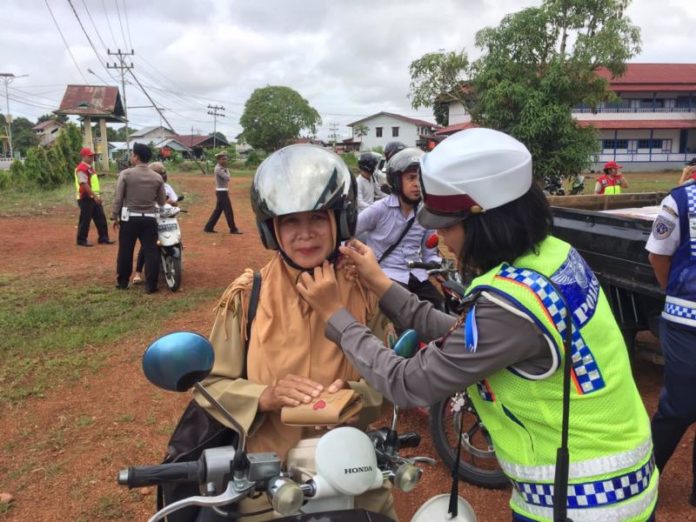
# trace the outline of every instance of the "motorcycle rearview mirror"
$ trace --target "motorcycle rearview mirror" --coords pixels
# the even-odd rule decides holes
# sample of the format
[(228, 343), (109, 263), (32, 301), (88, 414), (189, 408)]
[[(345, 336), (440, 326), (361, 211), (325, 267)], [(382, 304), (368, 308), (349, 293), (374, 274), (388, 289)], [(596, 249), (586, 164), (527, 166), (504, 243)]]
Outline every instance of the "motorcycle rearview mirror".
[(408, 329), (401, 334), (393, 346), (394, 353), (405, 358), (410, 358), (417, 352), (419, 345), (418, 335), (414, 329)]
[(195, 332), (180, 331), (164, 335), (151, 343), (144, 352), (142, 363), (143, 372), (148, 380), (157, 387), (170, 391), (182, 392), (194, 388), (224, 417), (230, 427), (239, 434), (239, 442), (237, 454), (242, 454), (245, 448), (246, 436), (245, 431), (232, 415), (209, 393), (201, 383), (209, 374), (212, 370), (215, 358), (213, 346), (207, 338)]
[(202, 381), (211, 372), (214, 361), (214, 352), (211, 343), (202, 335), (192, 332), (181, 331), (164, 335), (150, 344), (144, 353), (142, 363), (143, 371), (147, 379), (157, 387), (170, 391), (183, 392), (193, 387), (195, 383)]

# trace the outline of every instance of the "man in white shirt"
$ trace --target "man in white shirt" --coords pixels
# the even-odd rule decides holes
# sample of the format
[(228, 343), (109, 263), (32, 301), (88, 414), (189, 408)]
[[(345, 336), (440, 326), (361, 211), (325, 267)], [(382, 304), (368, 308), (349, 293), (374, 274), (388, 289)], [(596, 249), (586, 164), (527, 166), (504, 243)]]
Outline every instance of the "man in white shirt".
[(373, 152), (363, 152), (360, 156), (358, 161), (359, 175), (357, 178), (357, 183), (358, 191), (357, 196), (358, 212), (362, 211), (369, 206), (375, 201), (382, 198), (385, 194), (381, 190), (374, 177), (374, 172), (381, 158), (381, 156)]

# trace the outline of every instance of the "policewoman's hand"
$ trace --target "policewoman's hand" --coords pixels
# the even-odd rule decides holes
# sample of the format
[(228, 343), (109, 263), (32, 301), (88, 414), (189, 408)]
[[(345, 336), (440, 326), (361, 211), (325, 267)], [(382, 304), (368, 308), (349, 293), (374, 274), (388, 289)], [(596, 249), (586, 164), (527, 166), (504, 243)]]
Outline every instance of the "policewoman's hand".
[[(315, 426), (315, 430), (328, 430), (333, 429), (337, 427), (344, 426), (348, 425), (348, 426), (357, 424), (359, 419), (359, 415), (355, 415), (347, 420), (343, 424), (329, 425), (321, 425)], [(341, 379), (337, 379), (327, 388), (327, 392), (332, 394), (342, 389), (347, 389), (351, 387), (348, 382)]]
[(299, 293), (304, 299), (319, 315), (325, 322), (337, 311), (343, 307), (343, 303), (339, 300), (339, 291), (334, 266), (325, 260), (322, 264), (314, 268), (313, 276), (307, 272), (303, 272), (300, 277), (296, 286)]
[(308, 403), (319, 395), (324, 388), (321, 384), (308, 378), (297, 376), (292, 374), (288, 374), (273, 385), (266, 388), (259, 398), (259, 411), (263, 412), (278, 411), (285, 406), (297, 406), (303, 403)]
[(354, 266), (362, 282), (374, 293), (380, 298), (384, 295), (391, 286), (392, 282), (383, 272), (372, 250), (366, 245), (358, 240), (354, 239), (340, 247), (340, 251)]

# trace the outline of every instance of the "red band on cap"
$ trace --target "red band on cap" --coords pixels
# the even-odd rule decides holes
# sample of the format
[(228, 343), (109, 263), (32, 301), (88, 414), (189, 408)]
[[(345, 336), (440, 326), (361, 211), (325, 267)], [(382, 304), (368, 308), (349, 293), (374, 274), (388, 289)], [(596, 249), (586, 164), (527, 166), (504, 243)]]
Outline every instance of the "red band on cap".
[(424, 194), (424, 203), (426, 207), (436, 213), (449, 214), (457, 214), (468, 213), (473, 206), (481, 206), (468, 195), (440, 195)]

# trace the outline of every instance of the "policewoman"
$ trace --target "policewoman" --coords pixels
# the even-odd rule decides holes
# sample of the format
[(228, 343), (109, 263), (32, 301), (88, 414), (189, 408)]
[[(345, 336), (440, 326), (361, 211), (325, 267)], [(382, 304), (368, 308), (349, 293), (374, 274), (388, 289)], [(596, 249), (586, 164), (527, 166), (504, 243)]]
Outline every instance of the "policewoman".
[[(675, 188), (663, 201), (646, 248), (650, 253), (649, 258), (660, 286), (666, 291), (666, 301), (660, 324), (660, 340), (665, 362), (664, 369), (664, 384), (657, 411), (652, 422), (656, 465), (662, 471), (688, 428), (696, 421), (696, 179), (690, 179), (687, 183)], [(696, 486), (692, 476), (692, 490), (689, 501), (696, 508)], [(696, 445), (693, 456), (692, 473), (696, 473)]]
[(652, 520), (657, 498), (658, 473), (654, 464), (649, 420), (631, 374), (626, 346), (596, 277), (575, 249), (550, 234), (552, 222), (549, 206), (540, 188), (532, 182), (532, 158), (525, 146), (505, 133), (483, 128), (462, 131), (446, 139), (420, 161), (424, 206), (417, 215), (423, 226), (436, 229), (446, 245), (458, 255), (458, 268), (471, 282), (466, 292), (471, 305), (459, 319), (448, 316), (388, 279), (379, 267), (371, 250), (357, 240), (341, 248), (366, 286), (380, 298), (380, 307), (399, 329), (414, 328), (429, 346), (408, 360), (380, 348), (382, 344), (335, 300), (334, 273), (329, 264), (315, 269), (313, 276), (303, 273), (297, 286), (309, 304), (325, 318), (327, 337), (340, 345), (353, 365), (372, 386), (396, 404), (406, 408), (433, 404), (463, 389), (467, 391), (492, 438), (500, 465), (513, 485), (510, 504), (514, 520), (552, 520), (556, 454), (562, 432), (564, 336), (570, 327), (571, 376), (567, 516), (574, 521)]

